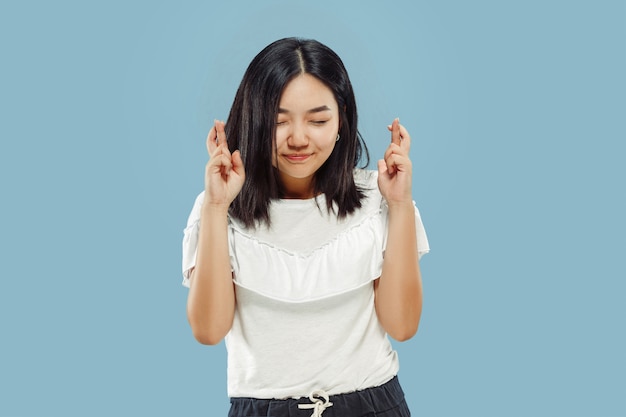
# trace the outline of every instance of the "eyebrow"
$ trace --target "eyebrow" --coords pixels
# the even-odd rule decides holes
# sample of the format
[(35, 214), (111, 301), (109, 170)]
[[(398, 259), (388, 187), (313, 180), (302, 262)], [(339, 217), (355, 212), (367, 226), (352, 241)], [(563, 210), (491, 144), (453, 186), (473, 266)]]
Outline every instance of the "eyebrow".
[[(326, 111), (331, 111), (331, 108), (325, 105), (321, 105), (323, 106), (316, 107), (306, 111), (307, 114), (316, 113)], [(291, 113), (287, 109), (279, 108), (278, 111), (279, 114), (287, 113)]]

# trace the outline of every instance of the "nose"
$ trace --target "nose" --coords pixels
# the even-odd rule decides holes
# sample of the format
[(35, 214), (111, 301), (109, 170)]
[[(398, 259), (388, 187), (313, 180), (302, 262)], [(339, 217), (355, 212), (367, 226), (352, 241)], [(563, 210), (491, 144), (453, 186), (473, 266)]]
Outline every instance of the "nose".
[(291, 129), (289, 137), (287, 142), (289, 146), (299, 148), (303, 147), (308, 145), (308, 139), (305, 128), (300, 124), (294, 124)]

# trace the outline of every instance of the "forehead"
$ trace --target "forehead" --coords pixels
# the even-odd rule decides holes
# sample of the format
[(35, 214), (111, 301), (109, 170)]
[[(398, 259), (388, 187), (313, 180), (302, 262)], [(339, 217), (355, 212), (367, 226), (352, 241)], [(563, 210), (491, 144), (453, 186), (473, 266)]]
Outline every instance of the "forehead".
[(331, 109), (337, 109), (337, 104), (332, 90), (316, 77), (306, 73), (298, 76), (291, 80), (285, 87), (281, 95), (279, 107), (284, 110), (310, 109), (325, 106)]

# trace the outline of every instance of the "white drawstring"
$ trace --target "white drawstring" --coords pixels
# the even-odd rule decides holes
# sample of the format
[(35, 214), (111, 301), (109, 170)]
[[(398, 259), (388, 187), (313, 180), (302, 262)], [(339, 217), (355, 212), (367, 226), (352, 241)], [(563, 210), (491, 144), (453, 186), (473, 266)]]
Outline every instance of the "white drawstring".
[(310, 394), (309, 398), (312, 404), (299, 404), (298, 407), (300, 409), (313, 409), (313, 414), (309, 417), (321, 417), (323, 412), (326, 408), (330, 407), (334, 404), (329, 401), (329, 397), (324, 390), (316, 390)]

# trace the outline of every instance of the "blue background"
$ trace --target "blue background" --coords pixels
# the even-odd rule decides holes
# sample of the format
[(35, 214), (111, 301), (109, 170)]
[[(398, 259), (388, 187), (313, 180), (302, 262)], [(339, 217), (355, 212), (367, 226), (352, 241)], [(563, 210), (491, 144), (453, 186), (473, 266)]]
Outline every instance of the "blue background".
[(106, 1), (6, 1), (0, 2), (1, 207), (0, 226), (0, 416), (225, 416), (227, 407), (224, 345), (204, 347), (194, 341), (184, 315), (187, 290), (181, 286), (180, 262), (182, 231), (195, 196), (203, 188), (206, 134), (214, 118), (225, 119), (241, 76), (252, 57), (272, 40), (293, 35), (316, 38), (337, 51), (350, 71), (360, 108), (361, 130), (376, 161), (390, 140), (385, 127), (397, 115), (413, 135), (414, 193), (429, 234), (432, 252), (422, 259), (425, 300), (420, 332), (410, 341), (400, 344), (401, 380), (415, 416), (626, 416), (625, 218), (626, 62), (626, 1), (325, 1)]

